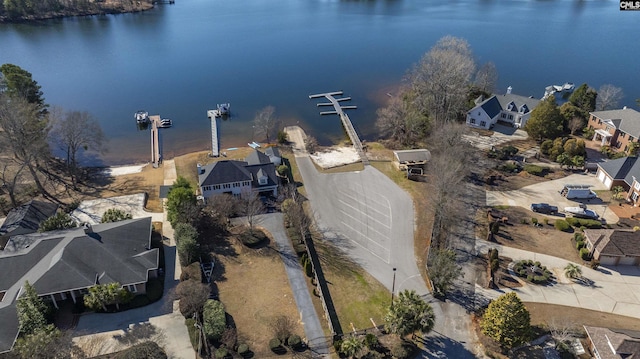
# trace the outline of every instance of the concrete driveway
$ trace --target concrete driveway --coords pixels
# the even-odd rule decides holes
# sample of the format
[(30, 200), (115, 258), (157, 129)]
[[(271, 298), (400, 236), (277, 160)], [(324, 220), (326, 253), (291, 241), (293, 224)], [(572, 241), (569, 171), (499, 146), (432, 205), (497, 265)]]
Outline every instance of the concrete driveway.
[[(531, 204), (541, 202), (556, 206), (562, 211), (566, 207), (574, 207), (581, 203), (587, 204), (588, 208), (593, 210), (597, 213), (609, 223), (616, 223), (619, 219), (611, 210), (607, 210), (608, 205), (603, 203), (600, 199), (582, 200), (570, 200), (560, 195), (560, 192), (565, 184), (573, 184), (590, 185), (592, 190), (606, 190), (606, 187), (592, 174), (574, 174), (563, 178), (544, 182), (527, 186), (517, 190), (509, 191), (486, 191), (486, 204), (489, 206), (519, 206), (529, 210)], [(548, 216), (551, 218), (557, 218), (557, 216)]]
[[(570, 262), (565, 259), (507, 247), (484, 241), (476, 241), (476, 253), (486, 253), (489, 248), (497, 248), (501, 256), (505, 256), (517, 260), (530, 260), (538, 261), (552, 271), (557, 282), (551, 285), (541, 286), (520, 281), (524, 286), (513, 289), (524, 302), (537, 302), (582, 308), (632, 317), (640, 319), (640, 268), (633, 266), (601, 266), (596, 270), (580, 265), (584, 279), (581, 283), (570, 280), (564, 276), (564, 267)], [(486, 299), (493, 299), (504, 293), (510, 289), (491, 290), (477, 286), (476, 293)]]

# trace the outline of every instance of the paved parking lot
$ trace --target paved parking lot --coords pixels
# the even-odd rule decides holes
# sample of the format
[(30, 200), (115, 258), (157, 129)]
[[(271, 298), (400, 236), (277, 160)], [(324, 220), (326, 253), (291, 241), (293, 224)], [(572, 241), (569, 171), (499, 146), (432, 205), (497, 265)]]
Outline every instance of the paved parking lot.
[(606, 187), (592, 174), (574, 174), (563, 178), (544, 182), (524, 187), (520, 189), (511, 191), (486, 191), (486, 202), (488, 206), (497, 206), (501, 205), (512, 206), (518, 206), (530, 209), (530, 204), (542, 202), (557, 206), (561, 212), (565, 207), (574, 207), (581, 203), (585, 203), (589, 209), (593, 210), (597, 213), (609, 223), (616, 223), (619, 219), (612, 210), (608, 210), (608, 205), (603, 203), (600, 199), (582, 200), (570, 200), (560, 195), (560, 192), (565, 184), (573, 184), (590, 185), (592, 190), (606, 190)]

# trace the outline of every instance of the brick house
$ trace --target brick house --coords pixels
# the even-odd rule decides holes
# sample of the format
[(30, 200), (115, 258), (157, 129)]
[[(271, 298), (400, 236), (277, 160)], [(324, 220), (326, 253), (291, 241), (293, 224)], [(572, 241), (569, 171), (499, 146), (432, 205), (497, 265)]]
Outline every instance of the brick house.
[(640, 160), (634, 156), (632, 157), (626, 157), (599, 163), (596, 175), (598, 179), (605, 185), (607, 189), (612, 189), (613, 187), (620, 186), (627, 192), (625, 199), (630, 202), (636, 205), (640, 202)]
[(620, 329), (612, 329), (600, 327), (583, 326), (588, 338), (589, 349), (594, 358), (603, 359), (618, 359), (627, 358), (631, 359), (640, 357), (640, 332), (636, 331)]
[(624, 107), (622, 109), (591, 112), (588, 121), (588, 128), (594, 129), (595, 133), (593, 139), (595, 141), (600, 141), (601, 146), (607, 145), (616, 150), (625, 151), (629, 148), (629, 144), (633, 142), (637, 142), (640, 135), (640, 112), (630, 108)]
[(586, 245), (594, 259), (598, 260), (603, 265), (640, 265), (640, 231), (607, 229), (584, 229)]

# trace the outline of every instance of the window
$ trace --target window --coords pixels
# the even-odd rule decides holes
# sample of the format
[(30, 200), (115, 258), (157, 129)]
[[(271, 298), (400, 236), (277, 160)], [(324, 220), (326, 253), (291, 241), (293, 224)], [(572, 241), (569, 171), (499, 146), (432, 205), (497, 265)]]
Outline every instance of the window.
[(240, 183), (236, 182), (237, 183), (233, 183), (233, 187), (235, 188), (240, 187)]
[(219, 190), (221, 189), (221, 185), (214, 185), (213, 188), (215, 190)]
[(509, 120), (513, 120), (513, 115), (509, 115), (508, 118)]
[(502, 119), (506, 118), (506, 114), (504, 113), (502, 113), (501, 116), (501, 118), (504, 118)]
[(246, 181), (242, 184), (245, 186), (250, 186), (250, 181)]
[(635, 181), (634, 183), (634, 187), (636, 190), (640, 190), (640, 182)]
[(475, 124), (476, 122), (477, 121), (473, 118), (472, 117), (469, 121), (470, 124)]
[(598, 124), (602, 124), (602, 122), (599, 118), (598, 120)]
[(229, 184), (223, 184), (223, 188), (226, 189), (230, 189), (231, 187), (231, 185)]
[(634, 141), (634, 137), (633, 136), (629, 136), (629, 142), (630, 142)]
[(481, 121), (480, 124), (481, 127), (486, 127), (486, 122), (485, 121)]
[(267, 178), (266, 176), (264, 177), (260, 177), (259, 180), (259, 184), (262, 185), (266, 185), (267, 183)]
[(620, 132), (619, 137), (621, 138), (625, 138), (626, 134), (625, 132)]
[(127, 290), (132, 293), (136, 293), (137, 291), (136, 285), (127, 285)]
[(478, 115), (479, 116), (481, 116), (481, 112), (479, 110)]

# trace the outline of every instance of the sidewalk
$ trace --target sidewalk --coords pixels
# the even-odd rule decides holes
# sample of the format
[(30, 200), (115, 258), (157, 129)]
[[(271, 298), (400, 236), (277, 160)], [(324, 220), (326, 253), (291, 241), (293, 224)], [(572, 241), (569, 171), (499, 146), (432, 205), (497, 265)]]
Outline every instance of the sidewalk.
[[(538, 261), (552, 271), (557, 282), (551, 285), (537, 285), (518, 280), (524, 286), (512, 289), (525, 302), (537, 302), (576, 307), (626, 316), (640, 319), (640, 268), (633, 266), (601, 266), (596, 270), (574, 262), (581, 267), (583, 276), (587, 283), (581, 284), (570, 280), (564, 276), (564, 268), (570, 261), (560, 258), (512, 248), (484, 241), (476, 241), (476, 253), (486, 253), (489, 248), (495, 248), (499, 250), (499, 255), (511, 258), (515, 261), (529, 259)], [(502, 289), (496, 290), (483, 288), (476, 285), (476, 294), (493, 300), (511, 289)]]

